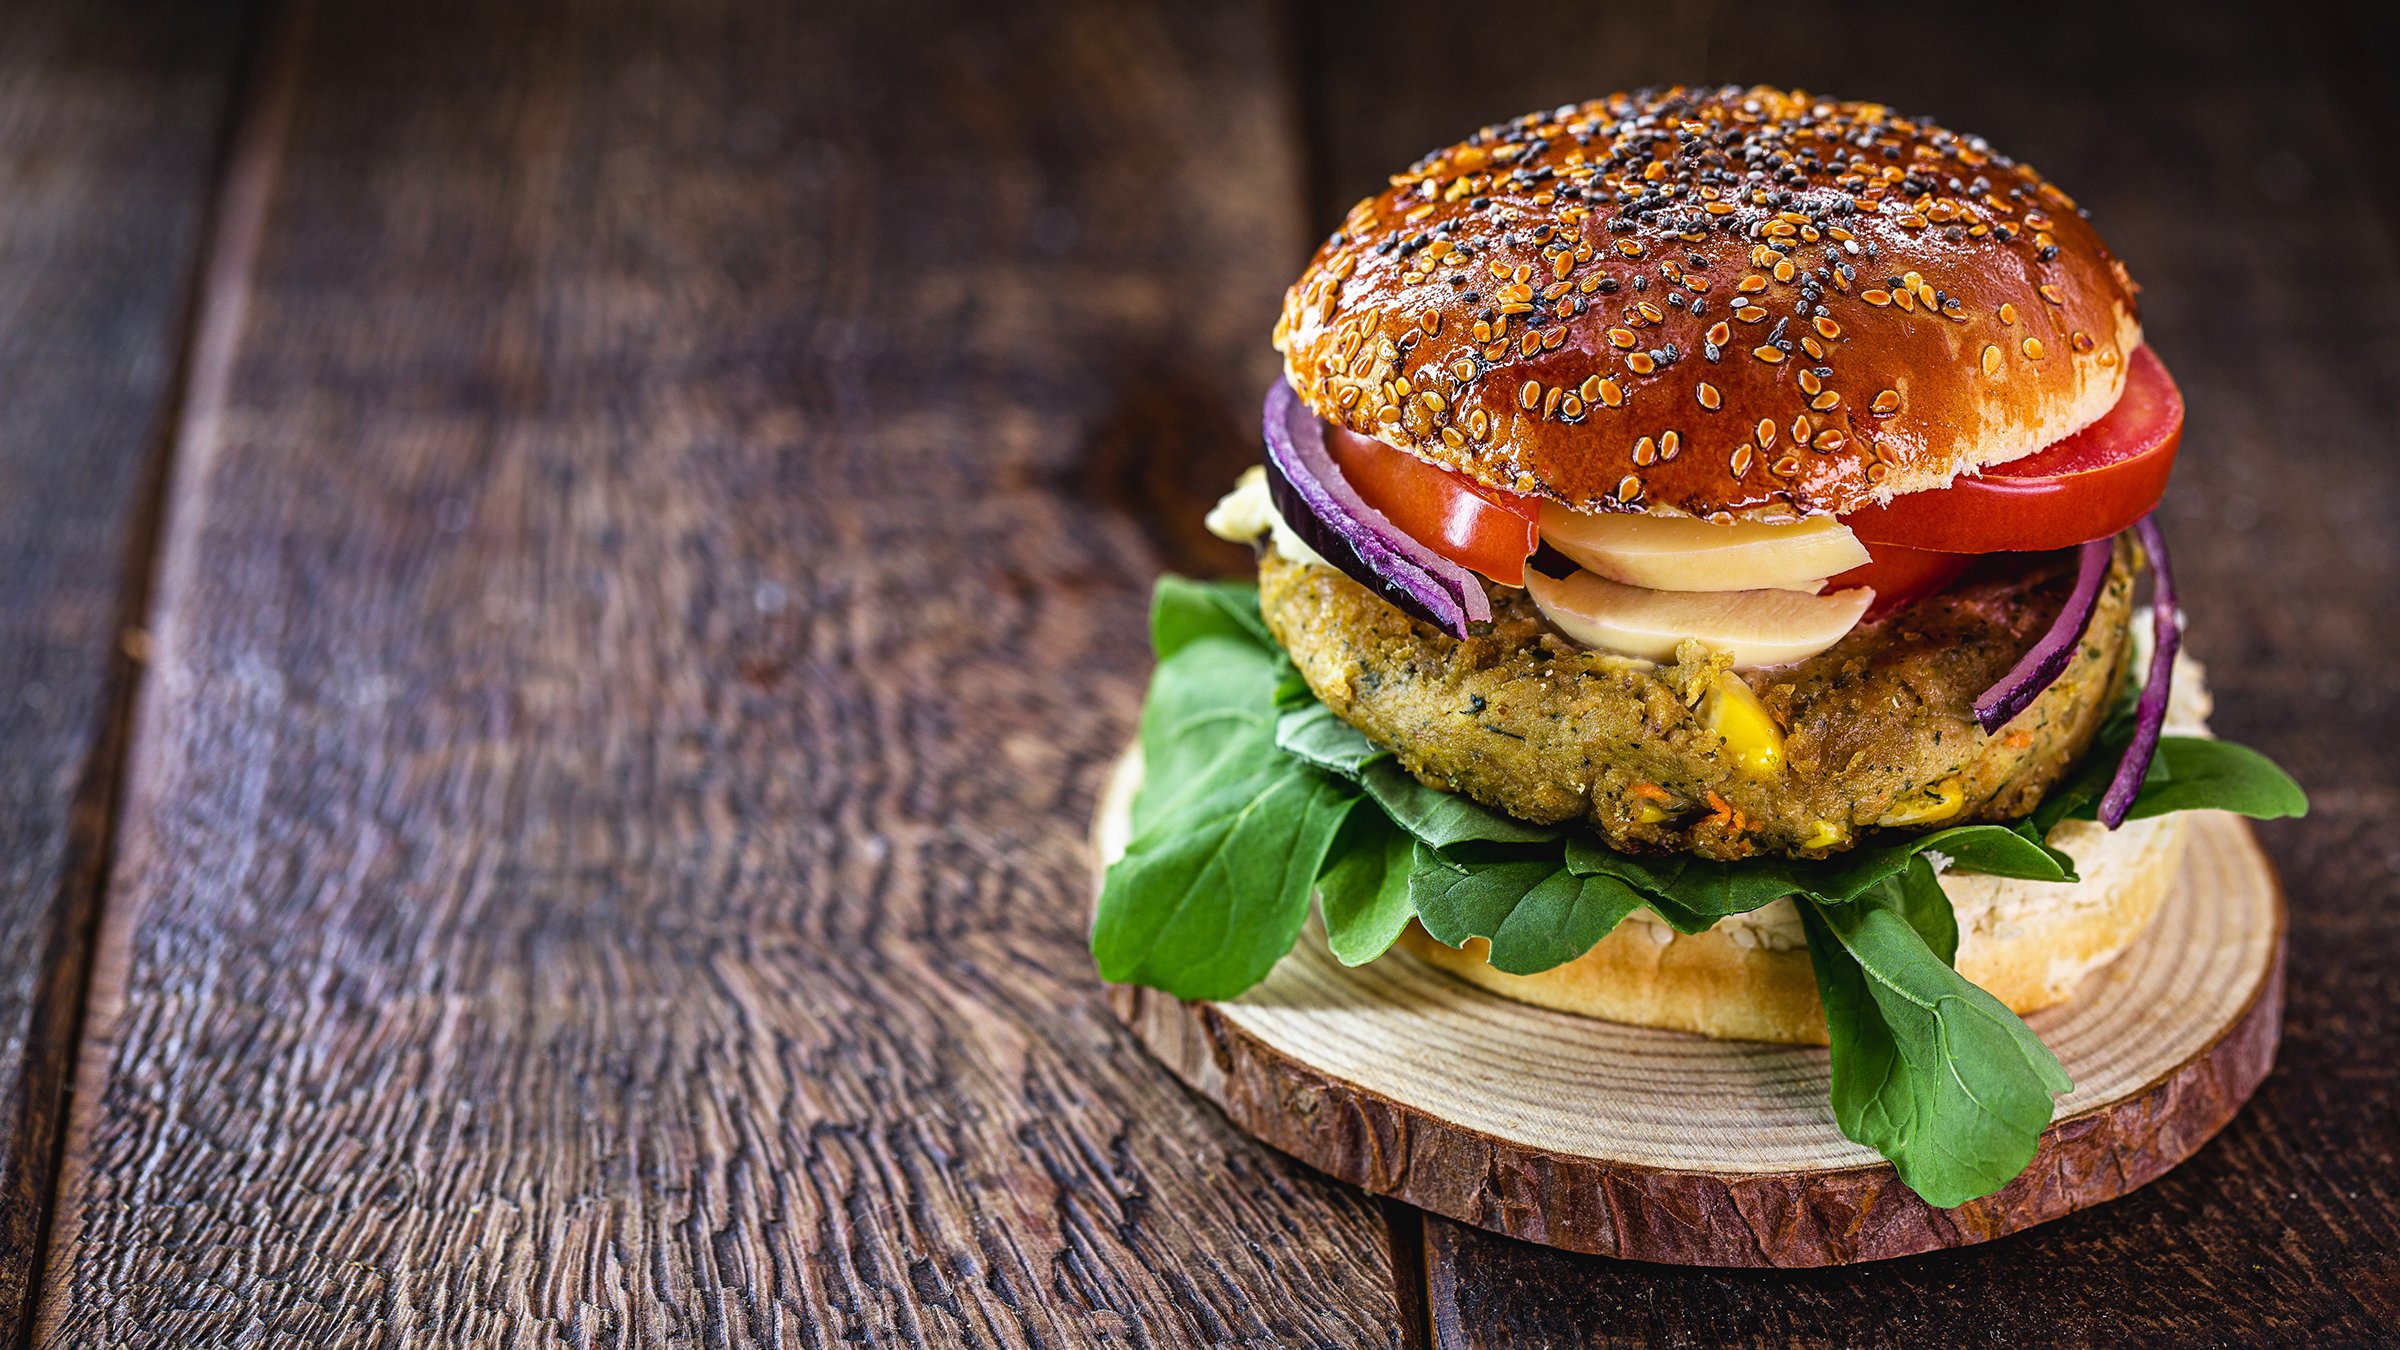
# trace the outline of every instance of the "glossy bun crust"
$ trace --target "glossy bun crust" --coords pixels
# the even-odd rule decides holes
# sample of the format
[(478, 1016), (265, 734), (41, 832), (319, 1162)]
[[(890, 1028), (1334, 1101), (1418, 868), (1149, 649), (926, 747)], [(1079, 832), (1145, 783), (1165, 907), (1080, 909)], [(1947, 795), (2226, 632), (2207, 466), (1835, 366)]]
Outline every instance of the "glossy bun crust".
[(2063, 192), (1982, 142), (1883, 109), (1766, 88), (1677, 89), (1614, 96), (1515, 119), (1426, 158), (1353, 210), (1288, 293), (1274, 335), (1292, 385), (1321, 416), (1501, 488), (1545, 496), (1577, 509), (1765, 519), (1843, 512), (2028, 454), (2098, 419), (2121, 393), (2128, 353), (2141, 342), (2133, 281)]

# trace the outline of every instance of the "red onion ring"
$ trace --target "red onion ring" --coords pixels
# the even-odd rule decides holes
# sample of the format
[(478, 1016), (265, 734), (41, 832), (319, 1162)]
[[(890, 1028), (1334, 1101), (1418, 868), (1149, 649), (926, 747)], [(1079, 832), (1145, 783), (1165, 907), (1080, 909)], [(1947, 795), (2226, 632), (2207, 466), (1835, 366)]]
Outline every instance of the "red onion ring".
[(2167, 548), (2153, 514), (2136, 521), (2132, 529), (2148, 554), (2154, 581), (2152, 601), (2153, 647), (2147, 679), (2137, 703), (2134, 734), (2098, 809), (2098, 818), (2112, 831), (2124, 822), (2147, 776), (2164, 725), (2170, 700), (2173, 665), (2183, 635)]
[(2077, 578), (2069, 597), (2046, 632), (1997, 683), (1978, 697), (1972, 710), (1985, 733), (1993, 734), (2028, 707), (2067, 668), (2093, 617), (2111, 563), (2114, 537), (2090, 541), (2080, 546)]
[(1407, 613), (1462, 639), (1469, 635), (1469, 625), (1492, 619), (1490, 600), (1481, 583), (1463, 568), (1439, 556), (1397, 528), (1385, 515), (1366, 503), (1344, 477), (1324, 444), (1323, 424), (1280, 379), (1265, 396), (1264, 417), (1269, 492), (1278, 512), (1303, 541), (1333, 564)]

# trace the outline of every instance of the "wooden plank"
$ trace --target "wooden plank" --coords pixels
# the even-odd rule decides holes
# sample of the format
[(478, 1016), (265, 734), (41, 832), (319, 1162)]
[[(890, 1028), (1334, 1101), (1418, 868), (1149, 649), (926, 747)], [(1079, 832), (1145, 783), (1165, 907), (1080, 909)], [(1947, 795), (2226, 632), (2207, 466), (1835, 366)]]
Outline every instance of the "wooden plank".
[(1263, 338), (1302, 241), (1275, 32), (1252, 4), (1179, 14), (1113, 4), (461, 4), (324, 4), (294, 44), (288, 117), (260, 116), (236, 155), (264, 210), (246, 279), (209, 311), (229, 350), (175, 478), (153, 674), (137, 736), (38, 1344), (1091, 1343), (1391, 1344), (1395, 1310), (1378, 1207), (1231, 1133), (1112, 1023), (1086, 957), (1084, 824), (1105, 761), (1129, 732), (1148, 662), (1142, 611), (1159, 552), (1119, 503), (1157, 501), (1192, 516), (1253, 450), (1254, 399), (1273, 366)]
[(0, 1330), (13, 1339), (24, 1319), (55, 1167), (61, 1093), (74, 1045), (122, 736), (122, 717), (151, 542), (160, 433), (167, 417), (197, 240), (203, 230), (219, 127), (236, 62), (241, 15), (235, 7), (143, 2), (103, 7), (66, 1), (13, 4), (0, 13), (0, 942), (11, 957), (0, 970)]
[[(1337, 6), (1317, 12), (1317, 106), (1346, 111), (1329, 134), (1316, 225), (1422, 152), (1493, 119), (1623, 86), (1680, 79), (1767, 78), (1850, 97), (1875, 97), (1991, 138), (2077, 193), (2145, 286), (2145, 324), (2188, 394), (2190, 426), (2166, 516), (2194, 626), (2191, 643), (2210, 666), (2221, 730), (2270, 752), (2313, 789), (2312, 818), (2261, 830), (2291, 897), (2290, 1001), (2281, 1065), (2240, 1119), (2190, 1163), (2132, 1197), (1983, 1249), (1822, 1276), (1744, 1276), (1569, 1258), (1427, 1220), (1435, 1331), (1451, 1345), (1767, 1340), (1846, 1344), (1985, 1338), (2002, 1343), (2379, 1339), (2400, 1311), (2400, 1211), (2391, 1104), (2400, 1100), (2400, 883), (2387, 837), (2400, 783), (2387, 747), (2400, 732), (2400, 688), (2381, 616), (2400, 582), (2389, 522), (2400, 507), (2400, 465), (2389, 454), (2400, 337), (2377, 318), (2400, 307), (2400, 288), (2377, 195), (2400, 169), (2325, 63), (2339, 37), (2279, 24), (2273, 9), (2084, 6), (2005, 15), (1922, 5), (1806, 3), (1594, 18), (1583, 5), (1519, 5), (1505, 23), (1424, 25), (1382, 7)], [(1440, 71), (1391, 98), (1394, 71)]]

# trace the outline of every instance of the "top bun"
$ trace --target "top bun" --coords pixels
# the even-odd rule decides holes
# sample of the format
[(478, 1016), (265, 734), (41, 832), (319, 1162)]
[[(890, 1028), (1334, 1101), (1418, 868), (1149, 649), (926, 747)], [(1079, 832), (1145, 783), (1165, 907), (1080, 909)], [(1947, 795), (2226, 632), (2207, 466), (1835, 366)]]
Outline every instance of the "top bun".
[(1274, 334), (1291, 385), (1319, 416), (1499, 488), (1551, 498), (1577, 510), (1767, 520), (1845, 512), (2031, 453), (2097, 420), (2115, 403), (2140, 332), (2132, 280), (2064, 192), (1983, 142), (1883, 108), (1774, 89), (1674, 87), (1525, 115), (1425, 158), (1352, 210), (1288, 293)]

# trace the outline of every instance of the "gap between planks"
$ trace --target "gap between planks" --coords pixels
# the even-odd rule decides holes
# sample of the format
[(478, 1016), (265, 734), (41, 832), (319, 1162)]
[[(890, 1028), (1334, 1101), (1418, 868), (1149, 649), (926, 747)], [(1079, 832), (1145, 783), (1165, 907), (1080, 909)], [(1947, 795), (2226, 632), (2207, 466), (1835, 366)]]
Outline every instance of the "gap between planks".
[(292, 118), (309, 0), (270, 0), (245, 7), (195, 248), (175, 326), (175, 355), (134, 507), (116, 631), (122, 635), (86, 780), (100, 809), (91, 889), (62, 961), (74, 963), (71, 997), (39, 1018), (62, 1017), (66, 1047), (55, 1131), (42, 1147), (41, 1210), (24, 1303), (15, 1312), (11, 1345), (36, 1345), (52, 1315), (52, 1257), (74, 1234), (59, 1231), (68, 1154), (86, 1130), (108, 1056), (88, 1038), (109, 1035), (121, 1001), (132, 917), (110, 907), (119, 826), (127, 800), (138, 789), (129, 764), (146, 697), (146, 672), (155, 662), (169, 615), (155, 611), (166, 572), (169, 511), (176, 485), (198, 472), (221, 418), (246, 302), (246, 290)]

